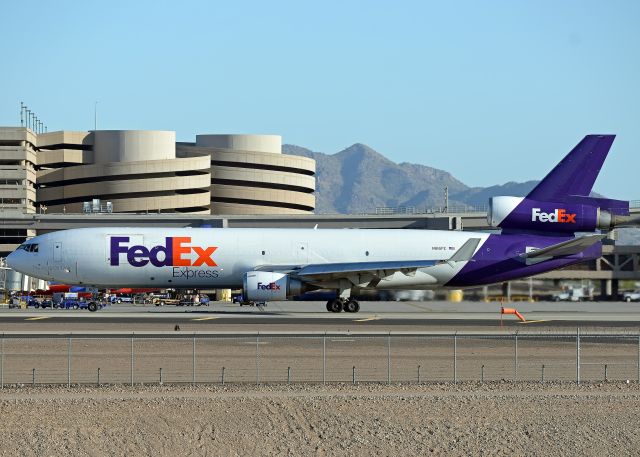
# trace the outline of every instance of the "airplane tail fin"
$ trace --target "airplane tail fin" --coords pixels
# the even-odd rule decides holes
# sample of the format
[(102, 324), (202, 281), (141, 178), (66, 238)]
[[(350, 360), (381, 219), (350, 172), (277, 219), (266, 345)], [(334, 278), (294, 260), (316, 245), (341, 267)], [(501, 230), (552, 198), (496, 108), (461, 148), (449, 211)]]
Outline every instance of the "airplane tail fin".
[(565, 201), (567, 197), (576, 196), (588, 197), (616, 136), (614, 135), (587, 135), (566, 157), (527, 195), (528, 199), (543, 201)]
[(620, 221), (629, 216), (629, 201), (624, 201), (590, 196), (594, 184), (615, 138), (615, 135), (587, 135), (549, 174), (525, 197), (492, 197), (487, 218), (491, 226), (512, 231), (557, 234), (595, 231), (599, 229), (608, 230), (619, 224)]

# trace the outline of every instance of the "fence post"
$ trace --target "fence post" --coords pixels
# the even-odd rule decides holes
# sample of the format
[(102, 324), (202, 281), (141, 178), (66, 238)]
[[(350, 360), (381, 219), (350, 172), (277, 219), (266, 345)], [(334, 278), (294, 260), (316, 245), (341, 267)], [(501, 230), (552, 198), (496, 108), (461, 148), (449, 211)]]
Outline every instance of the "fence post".
[(34, 367), (32, 370), (32, 387), (35, 387), (36, 381), (36, 370)]
[(606, 363), (604, 366), (604, 381), (607, 382), (608, 380), (608, 366)]
[(517, 380), (518, 374), (518, 335), (517, 331), (516, 331), (514, 339), (514, 382), (518, 381)]
[(68, 367), (67, 374), (67, 387), (70, 388), (71, 382), (71, 348), (72, 342), (71, 335), (69, 335), (68, 340), (68, 352), (67, 369)]
[(484, 363), (481, 367), (481, 383), (484, 383), (484, 375), (485, 367)]
[(290, 384), (291, 382), (291, 367), (288, 367), (287, 370), (287, 383)]
[(130, 341), (130, 385), (133, 386), (134, 384), (134, 341), (133, 332)]
[(256, 337), (256, 385), (259, 385), (259, 337), (259, 331)]
[(225, 383), (225, 368), (223, 365), (222, 369), (221, 378), (221, 384), (224, 385)]
[(545, 366), (546, 365), (542, 364), (541, 381), (541, 383), (544, 383), (545, 381), (544, 372), (545, 374)]
[(454, 335), (454, 384), (457, 384), (457, 331)]
[(419, 385), (421, 382), (421, 365), (418, 365), (417, 370), (417, 381)]
[(4, 389), (4, 333), (2, 337), (0, 340), (0, 389)]
[(322, 381), (324, 385), (326, 382), (326, 330), (323, 336), (323, 358), (322, 377)]
[(576, 334), (576, 383), (580, 385), (580, 331), (578, 326)]
[(99, 387), (101, 385), (100, 382), (100, 367), (98, 367), (97, 370), (97, 386)]
[(193, 337), (192, 344), (192, 385), (195, 386), (196, 382), (196, 343), (195, 332)]
[(159, 385), (163, 385), (163, 369), (161, 366), (159, 369)]
[(354, 384), (355, 386), (356, 380), (356, 368), (354, 365), (352, 368), (352, 384)]
[(638, 340), (637, 363), (637, 373), (638, 381), (640, 384), (640, 333), (638, 336)]
[(387, 384), (389, 385), (391, 382), (391, 336), (390, 331), (388, 335), (387, 360)]

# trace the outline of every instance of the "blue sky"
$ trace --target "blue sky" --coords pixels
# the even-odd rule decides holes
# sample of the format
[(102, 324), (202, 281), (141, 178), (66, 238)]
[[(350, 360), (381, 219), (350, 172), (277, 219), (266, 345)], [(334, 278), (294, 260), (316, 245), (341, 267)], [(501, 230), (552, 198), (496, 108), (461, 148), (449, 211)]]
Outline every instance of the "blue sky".
[(397, 162), (415, 162), (447, 170), (467, 184), (481, 186), (540, 178), (587, 133), (615, 133), (619, 135), (595, 189), (611, 197), (640, 199), (640, 25), (640, 1), (474, 1), (430, 2), (324, 1), (214, 2), (207, 1), (11, 2), (3, 0), (0, 6), (4, 18), (0, 32), (0, 125), (19, 125), (19, 101), (24, 101), (51, 129), (92, 130), (94, 101), (98, 101), (98, 129), (175, 129), (179, 140), (192, 141), (198, 133), (280, 133), (286, 142), (331, 154), (357, 142), (365, 143)]

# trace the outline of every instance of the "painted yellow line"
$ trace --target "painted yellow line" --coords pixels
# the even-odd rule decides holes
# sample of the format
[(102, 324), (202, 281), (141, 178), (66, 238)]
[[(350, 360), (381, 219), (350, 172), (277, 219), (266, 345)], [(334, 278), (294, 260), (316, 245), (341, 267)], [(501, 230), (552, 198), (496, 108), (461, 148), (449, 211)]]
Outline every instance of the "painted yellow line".
[(208, 317), (203, 317), (192, 319), (192, 321), (202, 321), (218, 319), (218, 317), (210, 316), (206, 316)]
[(520, 321), (517, 323), (521, 324), (525, 324), (538, 323), (550, 322), (550, 320), (531, 320), (527, 321)]
[(25, 320), (31, 321), (47, 319), (51, 318), (53, 316), (38, 316), (34, 317), (26, 318)]
[(377, 316), (372, 316), (374, 317), (371, 317), (359, 319), (354, 320), (354, 322), (364, 322), (377, 320), (381, 319)]

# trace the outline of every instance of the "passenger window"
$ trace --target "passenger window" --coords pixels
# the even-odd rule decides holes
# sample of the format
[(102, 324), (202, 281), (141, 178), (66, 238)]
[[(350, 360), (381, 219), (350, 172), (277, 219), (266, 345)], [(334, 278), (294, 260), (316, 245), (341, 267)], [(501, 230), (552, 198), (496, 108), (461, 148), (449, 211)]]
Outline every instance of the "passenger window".
[(32, 244), (32, 247), (31, 252), (37, 253), (38, 251), (38, 244)]

